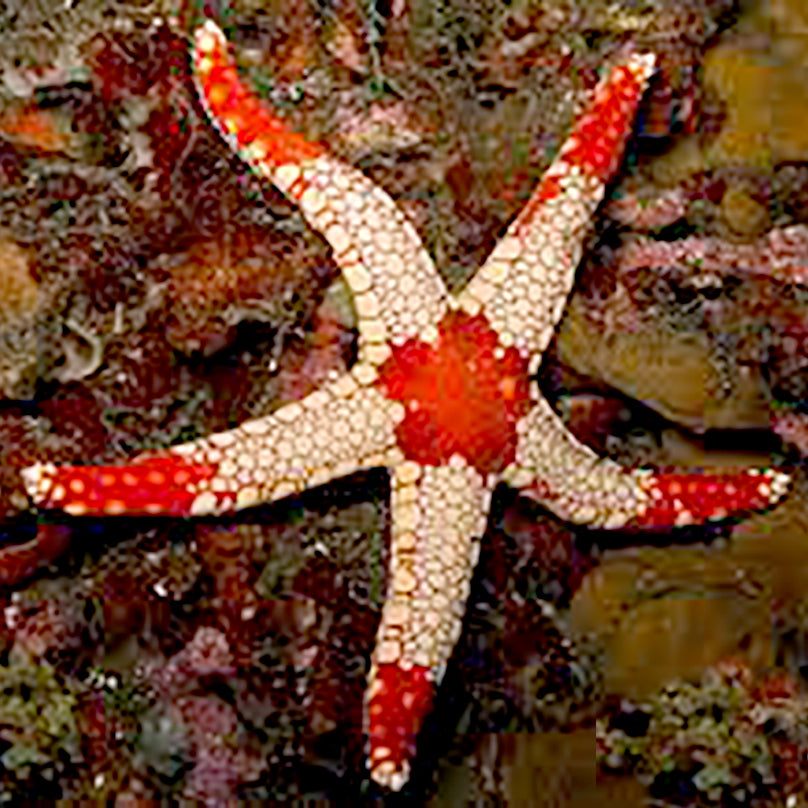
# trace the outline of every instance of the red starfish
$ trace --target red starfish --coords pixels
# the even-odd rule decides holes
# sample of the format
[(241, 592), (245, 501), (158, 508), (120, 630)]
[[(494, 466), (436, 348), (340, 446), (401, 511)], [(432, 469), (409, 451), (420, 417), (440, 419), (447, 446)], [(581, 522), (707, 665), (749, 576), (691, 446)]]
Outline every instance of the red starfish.
[(768, 507), (784, 494), (788, 477), (770, 470), (742, 470), (720, 475), (663, 474), (623, 468), (591, 451), (572, 437), (531, 379), (560, 317), (580, 259), (585, 228), (619, 162), (655, 58), (634, 54), (608, 73), (527, 205), (459, 298), (451, 298), (414, 229), (387, 194), (356, 169), (334, 160), (325, 149), (290, 131), (241, 84), (220, 28), (208, 20), (195, 33), (194, 71), (198, 92), (211, 120), (241, 157), (294, 201), (311, 226), (326, 237), (353, 293), (358, 318), (359, 358), (351, 370), (300, 401), (232, 429), (115, 467), (58, 467), (42, 463), (24, 470), (27, 489), (38, 507), (75, 515), (162, 514), (189, 516), (230, 512), (286, 496), (366, 468), (385, 465), (391, 471), (392, 529), (389, 583), (368, 679), (365, 716), (371, 778), (397, 791), (407, 782), (417, 734), (458, 637), (493, 487), (501, 480), (526, 490), (566, 521), (609, 528), (677, 525), (724, 517), (742, 510)]

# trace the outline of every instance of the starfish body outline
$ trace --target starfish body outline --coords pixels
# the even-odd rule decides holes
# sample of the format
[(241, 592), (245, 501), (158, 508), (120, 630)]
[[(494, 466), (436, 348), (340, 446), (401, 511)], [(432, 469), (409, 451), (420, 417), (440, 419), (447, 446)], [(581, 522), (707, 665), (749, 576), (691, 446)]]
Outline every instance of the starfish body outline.
[(632, 53), (606, 76), (527, 204), (461, 294), (452, 298), (416, 232), (394, 201), (359, 170), (332, 159), (326, 148), (292, 132), (241, 83), (222, 31), (209, 19), (195, 31), (194, 80), (206, 114), (237, 154), (296, 203), (309, 225), (325, 237), (353, 295), (357, 315), (358, 359), (351, 369), (301, 400), (230, 430), (136, 458), (126, 466), (30, 466), (22, 475), (35, 506), (79, 516), (128, 514), (190, 516), (227, 513), (284, 497), (367, 468), (385, 466), (391, 473), (391, 566), (366, 689), (364, 719), (371, 779), (397, 791), (408, 781), (417, 735), (458, 638), (494, 486), (503, 480), (537, 499), (565, 521), (613, 529), (634, 525), (664, 527), (724, 518), (740, 511), (769, 507), (785, 493), (788, 476), (765, 468), (714, 474), (663, 474), (641, 469), (625, 469), (581, 444), (567, 429), (532, 380), (573, 285), (587, 225), (619, 163), (640, 100), (654, 68), (654, 55)]

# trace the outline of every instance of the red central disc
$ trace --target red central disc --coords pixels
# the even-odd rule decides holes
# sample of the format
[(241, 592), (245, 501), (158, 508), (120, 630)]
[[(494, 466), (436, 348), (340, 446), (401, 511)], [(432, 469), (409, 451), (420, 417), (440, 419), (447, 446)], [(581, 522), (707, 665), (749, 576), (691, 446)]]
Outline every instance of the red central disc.
[(502, 348), (496, 333), (483, 315), (471, 316), (461, 312), (449, 312), (438, 325), (439, 337), (434, 345), (413, 338), (394, 350), (393, 354), (380, 368), (379, 386), (387, 397), (402, 402), (406, 408), (406, 416), (396, 431), (399, 443), (407, 458), (425, 465), (443, 465), (457, 452), (482, 473), (498, 472), (514, 459), (517, 440), (516, 423), (529, 409), (529, 385), (526, 358), (515, 348)]

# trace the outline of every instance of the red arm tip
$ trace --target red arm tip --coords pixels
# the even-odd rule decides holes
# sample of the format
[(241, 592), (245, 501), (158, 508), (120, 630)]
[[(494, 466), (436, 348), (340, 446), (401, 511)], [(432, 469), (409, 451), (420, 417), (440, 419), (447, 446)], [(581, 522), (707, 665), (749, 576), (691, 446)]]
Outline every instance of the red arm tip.
[(235, 63), (229, 54), (227, 41), (223, 33), (210, 19), (195, 31), (195, 45), (193, 58), (194, 72), (201, 101), (216, 125), (226, 134), (235, 138), (239, 150), (252, 146), (253, 156), (245, 156), (246, 162), (261, 162), (273, 167), (283, 164), (298, 164), (318, 157), (326, 153), (323, 147), (288, 129), (286, 123), (242, 84)]
[(211, 479), (217, 473), (214, 465), (192, 463), (181, 457), (164, 455), (149, 457), (125, 466), (35, 466), (28, 470), (25, 479), (29, 494), (38, 508), (60, 510), (73, 516), (132, 515), (166, 515), (175, 516), (190, 515), (192, 506), (200, 491), (200, 484)]
[(409, 778), (410, 762), (415, 754), (415, 742), (426, 715), (431, 711), (435, 687), (430, 669), (416, 665), (407, 670), (396, 664), (381, 664), (378, 668), (375, 680), (370, 689), (366, 708), (369, 740), (369, 765), (372, 779), (381, 785), (398, 792)]
[(653, 473), (642, 479), (641, 485), (651, 499), (634, 521), (636, 525), (644, 527), (664, 527), (681, 526), (728, 518), (745, 512), (768, 509), (783, 497), (788, 487), (789, 476), (773, 470), (752, 469), (740, 471), (735, 470), (722, 473), (689, 474), (685, 473)]

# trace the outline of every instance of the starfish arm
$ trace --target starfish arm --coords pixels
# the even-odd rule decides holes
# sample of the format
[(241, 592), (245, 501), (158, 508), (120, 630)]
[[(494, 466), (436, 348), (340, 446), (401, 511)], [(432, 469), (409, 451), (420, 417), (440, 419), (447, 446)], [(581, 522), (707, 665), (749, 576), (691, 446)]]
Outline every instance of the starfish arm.
[(754, 510), (765, 510), (781, 499), (786, 492), (789, 476), (773, 469), (729, 469), (720, 473), (664, 473), (641, 469), (627, 469), (606, 458), (602, 458), (574, 437), (544, 399), (539, 399), (529, 414), (516, 426), (519, 436), (515, 462), (505, 469), (502, 476), (505, 481), (544, 504), (560, 518), (580, 524), (611, 529), (630, 527), (665, 528), (727, 518)]
[(354, 296), (360, 340), (360, 358), (378, 366), (389, 354), (387, 340), (399, 341), (420, 333), (432, 333), (446, 308), (445, 286), (415, 230), (387, 193), (356, 169), (336, 160), (324, 147), (288, 130), (282, 120), (241, 84), (223, 33), (210, 19), (196, 31), (193, 64), (198, 95), (213, 124), (242, 159), (294, 201), (309, 224), (326, 238)]
[(653, 69), (654, 56), (633, 54), (624, 65), (616, 66), (596, 89), (591, 101), (525, 207), (460, 296), (459, 303), (469, 314), (483, 313), (498, 332), (505, 345), (513, 344), (537, 356), (546, 348), (573, 284), (575, 272), (580, 261), (588, 222), (603, 197), (605, 186), (619, 166), (626, 140), (631, 131), (637, 108)]
[(372, 779), (386, 787), (398, 791), (409, 778), (410, 760), (414, 757), (416, 737), (458, 638), (478, 551), (477, 539), (485, 530), (492, 488), (481, 474), (456, 456), (445, 466), (422, 466), (410, 460), (393, 469), (391, 485), (392, 532), (390, 578), (372, 659), (365, 701), (365, 728), (369, 743), (369, 765)]
[(389, 465), (402, 459), (393, 431), (404, 415), (404, 406), (386, 399), (374, 389), (359, 383), (351, 372), (298, 402), (285, 405), (268, 416), (247, 421), (236, 428), (159, 452), (141, 455), (128, 464), (113, 466), (59, 466), (39, 463), (22, 471), (28, 493), (38, 508), (62, 510), (71, 515), (151, 515), (194, 516), (236, 511), (286, 496), (366, 468)]

